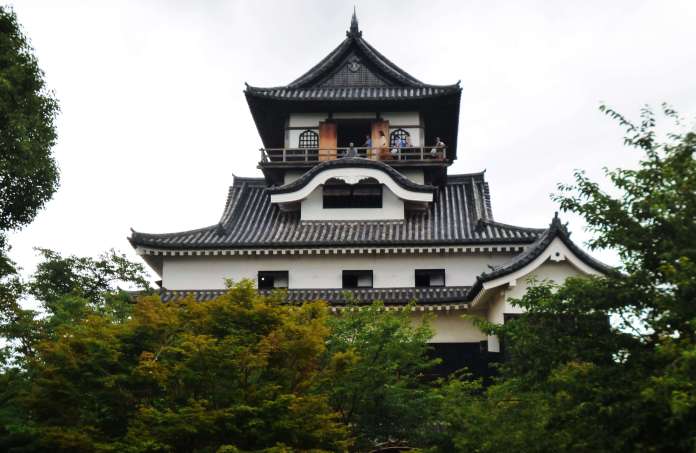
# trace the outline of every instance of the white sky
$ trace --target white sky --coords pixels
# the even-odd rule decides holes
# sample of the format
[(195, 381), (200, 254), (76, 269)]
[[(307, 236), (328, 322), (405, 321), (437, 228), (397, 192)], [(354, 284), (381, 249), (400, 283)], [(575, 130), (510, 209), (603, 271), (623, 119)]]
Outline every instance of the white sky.
[[(126, 239), (130, 227), (146, 232), (167, 232), (201, 227), (218, 222), (232, 175), (261, 176), (256, 168), (261, 144), (243, 95), (244, 81), (257, 86), (284, 85), (302, 74), (342, 41), (355, 3), (364, 38), (402, 68), (426, 83), (445, 84), (461, 80), (462, 94), (458, 158), (449, 173), (487, 170), (496, 221), (544, 228), (557, 208), (549, 197), (559, 181), (569, 182), (576, 167), (599, 179), (602, 167), (632, 166), (638, 155), (622, 146), (622, 131), (596, 108), (602, 100), (635, 119), (642, 105), (669, 102), (688, 118), (696, 117), (696, 1), (585, 1), (581, 2), (423, 1), (132, 1), (113, 2), (20, 0), (11, 2), (61, 105), (55, 156), (61, 169), (61, 187), (32, 225), (11, 236), (12, 257), (29, 272), (38, 261), (32, 247), (47, 247), (67, 254), (94, 255), (113, 247), (137, 259)], [(563, 214), (579, 242), (588, 238), (579, 219)], [(594, 255), (614, 265), (613, 254), (605, 252)]]

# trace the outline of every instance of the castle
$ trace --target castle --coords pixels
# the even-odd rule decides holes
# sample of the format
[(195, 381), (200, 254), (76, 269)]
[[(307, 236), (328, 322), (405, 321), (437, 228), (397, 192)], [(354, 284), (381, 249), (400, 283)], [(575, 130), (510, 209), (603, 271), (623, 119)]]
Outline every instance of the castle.
[(134, 248), (161, 278), (163, 300), (170, 301), (191, 294), (200, 301), (224, 293), (226, 279), (254, 279), (262, 292), (285, 287), (288, 302), (321, 299), (327, 301), (335, 313), (346, 308), (350, 298), (360, 303), (382, 300), (387, 309), (398, 309), (415, 299), (414, 321), (426, 313), (435, 313), (433, 348), (453, 369), (465, 365), (480, 371), (501, 346), (497, 337), (484, 335), (464, 314), (471, 314), (500, 324), (521, 310), (508, 301), (523, 295), (530, 277), (560, 281), (571, 275), (600, 275), (608, 269), (574, 244), (557, 216), (543, 230), (495, 222), (485, 173), (449, 174), (448, 169), (457, 158), (457, 137), (461, 91), (460, 85), (432, 85), (421, 82), (391, 62), (363, 38), (354, 14), (345, 40), (315, 66), (289, 85), (267, 88), (246, 85), (245, 95), (263, 145), (258, 166), (264, 177), (234, 179), (218, 223), (195, 230), (162, 234), (134, 232), (129, 239)]

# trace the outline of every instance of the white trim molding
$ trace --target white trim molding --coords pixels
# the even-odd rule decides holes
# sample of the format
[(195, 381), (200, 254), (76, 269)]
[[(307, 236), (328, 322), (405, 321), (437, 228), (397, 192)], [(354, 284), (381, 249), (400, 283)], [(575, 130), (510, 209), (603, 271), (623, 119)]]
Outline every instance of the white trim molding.
[(489, 244), (487, 245), (472, 245), (462, 246), (454, 245), (432, 246), (426, 247), (422, 246), (412, 247), (405, 246), (399, 247), (343, 247), (299, 248), (276, 248), (260, 249), (256, 248), (238, 249), (163, 249), (137, 246), (136, 253), (141, 256), (149, 255), (160, 256), (239, 256), (262, 255), (340, 255), (421, 254), (456, 253), (467, 254), (490, 253), (521, 253), (528, 245), (504, 244)]
[(292, 203), (300, 201), (308, 197), (318, 186), (322, 185), (328, 180), (333, 178), (342, 180), (351, 185), (368, 178), (373, 178), (390, 189), (397, 197), (405, 201), (425, 203), (429, 203), (433, 201), (433, 194), (429, 192), (418, 192), (405, 189), (398, 184), (391, 176), (380, 170), (369, 168), (355, 167), (357, 168), (336, 168), (323, 171), (315, 175), (306, 185), (294, 192), (277, 194), (271, 194), (270, 199), (271, 203)]

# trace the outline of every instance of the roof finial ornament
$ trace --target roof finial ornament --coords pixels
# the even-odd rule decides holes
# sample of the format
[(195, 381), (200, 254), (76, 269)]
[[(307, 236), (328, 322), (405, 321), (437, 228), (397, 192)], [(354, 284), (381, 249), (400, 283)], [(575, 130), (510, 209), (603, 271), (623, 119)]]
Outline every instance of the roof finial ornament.
[(351, 20), (350, 30), (345, 33), (349, 37), (359, 37), (363, 34), (362, 33), (359, 29), (357, 17), (356, 12), (356, 8), (354, 5), (354, 11)]

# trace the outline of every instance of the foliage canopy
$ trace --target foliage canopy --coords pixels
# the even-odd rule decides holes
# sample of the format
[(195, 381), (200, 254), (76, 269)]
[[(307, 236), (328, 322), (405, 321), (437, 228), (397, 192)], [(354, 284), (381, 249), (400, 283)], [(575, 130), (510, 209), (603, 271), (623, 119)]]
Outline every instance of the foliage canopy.
[[(489, 332), (502, 336), (507, 353), (499, 381), (481, 393), (452, 391), (463, 387), (459, 382), (446, 387), (448, 408), (441, 415), (447, 429), (438, 444), (441, 450), (481, 451), (663, 452), (695, 451), (696, 445), (696, 189), (696, 132), (669, 133), (664, 141), (658, 140), (658, 116), (644, 108), (640, 123), (634, 124), (612, 109), (601, 109), (627, 129), (625, 144), (643, 153), (637, 169), (619, 169), (606, 172), (618, 195), (608, 193), (579, 170), (574, 185), (561, 185), (556, 199), (563, 209), (581, 214), (596, 235), (590, 246), (615, 249), (621, 258), (622, 268), (602, 279), (573, 278), (560, 285), (540, 281), (515, 303), (524, 307), (527, 313), (503, 326), (483, 325)], [(664, 105), (661, 114), (679, 130), (680, 123), (675, 111)]]
[(55, 119), (59, 108), (56, 100), (46, 87), (44, 77), (27, 39), (22, 32), (14, 12), (6, 7), (0, 5), (0, 249), (5, 246), (4, 232), (23, 226), (31, 222), (40, 208), (51, 198), (58, 185), (58, 170), (51, 151), (56, 139)]

